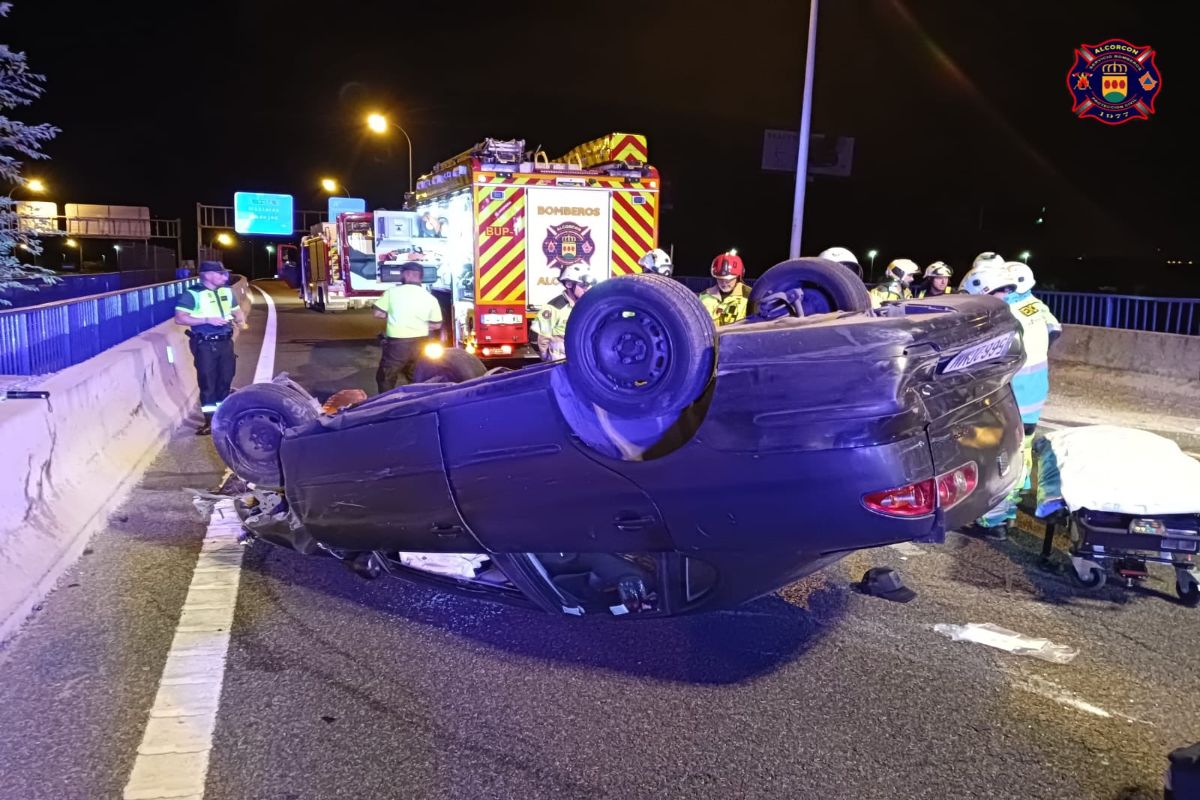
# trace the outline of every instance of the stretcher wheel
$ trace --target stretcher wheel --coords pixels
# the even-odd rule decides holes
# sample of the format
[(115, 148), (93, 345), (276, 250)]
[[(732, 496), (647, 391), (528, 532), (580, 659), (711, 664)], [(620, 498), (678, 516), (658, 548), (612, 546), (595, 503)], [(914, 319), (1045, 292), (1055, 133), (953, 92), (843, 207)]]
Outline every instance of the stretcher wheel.
[(1085, 576), (1081, 576), (1078, 571), (1073, 570), (1072, 572), (1077, 582), (1084, 587), (1090, 589), (1099, 589), (1105, 585), (1107, 577), (1106, 571), (1097, 567), (1091, 567)]
[(1188, 575), (1177, 575), (1176, 582), (1176, 590), (1181, 603), (1188, 607), (1197, 607), (1200, 603), (1200, 586), (1195, 579)]

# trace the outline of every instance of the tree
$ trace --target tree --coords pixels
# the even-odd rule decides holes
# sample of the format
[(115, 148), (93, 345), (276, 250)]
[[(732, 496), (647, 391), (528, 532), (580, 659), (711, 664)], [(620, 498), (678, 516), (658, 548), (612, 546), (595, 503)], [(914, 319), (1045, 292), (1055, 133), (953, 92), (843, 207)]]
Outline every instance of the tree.
[[(23, 159), (36, 160), (49, 158), (40, 149), (57, 134), (59, 129), (49, 124), (30, 125), (7, 116), (9, 110), (29, 105), (43, 93), (44, 76), (30, 71), (24, 52), (13, 52), (8, 45), (0, 44), (0, 179), (14, 188), (23, 184)], [(10, 194), (0, 196), (0, 289), (26, 288), (31, 289), (36, 287), (19, 281), (33, 279), (48, 285), (58, 280), (50, 270), (22, 264), (15, 254), (16, 248), (23, 248), (36, 255), (41, 252), (39, 241), (30, 231), (21, 229), (15, 209), (15, 202)], [(7, 17), (12, 5), (7, 2), (0, 2), (0, 18)], [(0, 306), (11, 304), (0, 297)]]

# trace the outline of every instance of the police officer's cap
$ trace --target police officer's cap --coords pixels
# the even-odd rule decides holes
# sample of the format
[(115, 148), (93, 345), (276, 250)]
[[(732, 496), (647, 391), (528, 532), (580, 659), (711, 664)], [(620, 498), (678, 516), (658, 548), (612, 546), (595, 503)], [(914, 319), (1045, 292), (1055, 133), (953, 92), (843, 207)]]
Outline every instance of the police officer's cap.
[(223, 264), (218, 261), (202, 261), (198, 269), (199, 273), (212, 272), (219, 272), (223, 273), (227, 271)]
[(420, 262), (408, 261), (401, 264), (401, 271), (409, 270), (422, 272), (423, 274), (424, 268)]

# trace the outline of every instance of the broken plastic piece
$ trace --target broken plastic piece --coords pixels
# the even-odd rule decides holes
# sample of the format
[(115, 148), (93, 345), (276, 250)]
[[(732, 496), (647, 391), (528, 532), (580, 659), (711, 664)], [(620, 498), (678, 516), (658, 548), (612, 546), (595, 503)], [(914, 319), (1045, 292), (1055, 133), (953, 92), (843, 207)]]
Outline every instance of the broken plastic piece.
[(955, 641), (968, 641), (978, 643), (1019, 655), (1027, 655), (1053, 663), (1062, 664), (1070, 663), (1079, 653), (1078, 649), (1054, 643), (1046, 639), (1032, 638), (992, 624), (969, 623), (965, 625), (939, 624), (933, 626), (935, 631)]

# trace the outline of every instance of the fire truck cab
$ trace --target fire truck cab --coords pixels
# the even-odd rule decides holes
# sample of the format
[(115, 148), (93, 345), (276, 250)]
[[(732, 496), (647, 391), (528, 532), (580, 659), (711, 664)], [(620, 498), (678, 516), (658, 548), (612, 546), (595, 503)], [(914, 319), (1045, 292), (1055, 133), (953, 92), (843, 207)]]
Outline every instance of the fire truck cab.
[(659, 173), (647, 163), (646, 138), (637, 134), (614, 133), (581, 145), (553, 161), (542, 151), (526, 152), (524, 140), (486, 140), (438, 165), (419, 179), (405, 206), (416, 213), (415, 255), (436, 275), (431, 288), (453, 316), (453, 343), (487, 359), (537, 358), (536, 349), (531, 346), (530, 322), (539, 309), (562, 291), (558, 279), (563, 268), (582, 263), (598, 281), (641, 270), (637, 260), (658, 245)]

